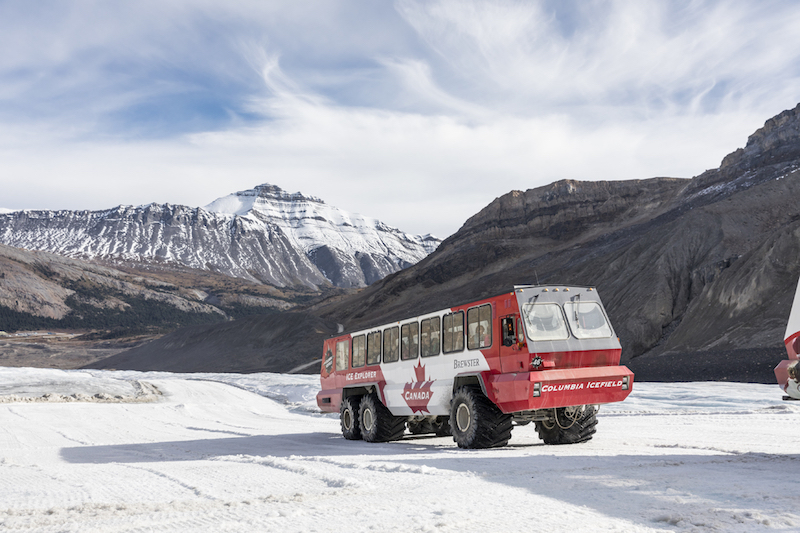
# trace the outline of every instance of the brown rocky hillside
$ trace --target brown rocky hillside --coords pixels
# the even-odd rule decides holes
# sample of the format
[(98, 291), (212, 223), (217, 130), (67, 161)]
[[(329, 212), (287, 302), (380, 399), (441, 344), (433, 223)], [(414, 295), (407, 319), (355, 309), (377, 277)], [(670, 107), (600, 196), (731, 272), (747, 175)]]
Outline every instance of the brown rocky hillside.
[[(721, 166), (690, 179), (663, 178), (601, 182), (564, 180), (523, 192), (514, 190), (489, 204), (422, 262), (385, 278), (353, 295), (328, 299), (307, 312), (351, 330), (476, 299), (510, 289), (514, 284), (543, 283), (597, 286), (623, 345), (623, 358), (642, 380), (723, 379), (770, 382), (772, 366), (783, 357), (782, 337), (800, 270), (800, 204), (800, 105), (773, 118), (747, 139), (747, 145), (724, 158)], [(310, 350), (286, 350), (285, 357), (296, 364), (319, 357), (308, 338), (303, 340)], [(168, 360), (171, 352), (146, 345), (137, 349), (142, 361), (160, 352)], [(193, 351), (201, 360), (205, 351), (195, 343), (177, 349)], [(218, 360), (220, 370), (227, 368), (224, 358)]]

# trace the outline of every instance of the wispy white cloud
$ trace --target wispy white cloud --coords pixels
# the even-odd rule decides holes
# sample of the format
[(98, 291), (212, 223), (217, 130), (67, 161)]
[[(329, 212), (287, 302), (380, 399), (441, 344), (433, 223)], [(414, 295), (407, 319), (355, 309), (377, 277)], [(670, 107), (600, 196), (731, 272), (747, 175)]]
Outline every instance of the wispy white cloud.
[(512, 189), (527, 189), (559, 179), (627, 179), (666, 175), (690, 177), (716, 165), (769, 117), (800, 102), (800, 8), (791, 3), (731, 1), (639, 2), (399, 1), (393, 5), (355, 0), (309, 4), (298, 2), (191, 2), (103, 4), (79, 1), (44, 3), (46, 14), (17, 2), (0, 5), (0, 48), (11, 51), (0, 59), (0, 205), (6, 207), (97, 208), (154, 201), (204, 205), (216, 197), (264, 182), (318, 196), (340, 207), (384, 220), (405, 230), (446, 236), (492, 199)]

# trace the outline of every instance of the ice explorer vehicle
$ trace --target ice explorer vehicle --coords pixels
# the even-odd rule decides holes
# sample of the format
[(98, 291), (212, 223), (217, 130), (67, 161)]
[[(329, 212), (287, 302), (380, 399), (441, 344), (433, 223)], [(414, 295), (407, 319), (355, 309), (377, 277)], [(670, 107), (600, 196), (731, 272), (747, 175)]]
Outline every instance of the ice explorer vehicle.
[(800, 400), (800, 356), (800, 281), (797, 287), (786, 330), (784, 337), (784, 343), (789, 359), (781, 361), (774, 370), (777, 381), (780, 386), (786, 393), (783, 400)]
[(628, 368), (620, 366), (621, 346), (595, 289), (586, 287), (544, 286), (518, 286), (511, 292), (439, 311), (333, 337), (324, 342), (320, 389), (316, 402), (324, 412), (340, 412), (341, 430), (346, 439), (379, 442), (401, 439), (406, 428), (413, 434), (451, 435), (460, 448), (486, 448), (506, 445), (514, 424), (535, 423), (540, 438), (547, 444), (577, 443), (591, 439), (596, 430), (598, 405), (624, 400), (632, 390), (634, 376)]

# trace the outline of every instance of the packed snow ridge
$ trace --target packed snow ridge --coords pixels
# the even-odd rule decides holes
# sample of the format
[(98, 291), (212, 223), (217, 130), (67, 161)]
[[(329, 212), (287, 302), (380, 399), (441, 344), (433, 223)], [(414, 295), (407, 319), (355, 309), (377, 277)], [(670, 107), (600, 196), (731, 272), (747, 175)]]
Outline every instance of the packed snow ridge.
[(330, 284), (343, 287), (364, 286), (421, 260), (437, 247), (441, 240), (429, 235), (410, 235), (374, 219), (347, 212), (300, 193), (290, 194), (273, 185), (266, 184), (220, 198), (203, 208), (164, 204), (118, 207), (102, 211), (20, 211), (0, 215), (0, 243), (31, 250), (42, 250), (74, 257), (111, 259), (134, 262), (161, 262), (174, 263), (282, 286), (307, 286), (313, 288)]

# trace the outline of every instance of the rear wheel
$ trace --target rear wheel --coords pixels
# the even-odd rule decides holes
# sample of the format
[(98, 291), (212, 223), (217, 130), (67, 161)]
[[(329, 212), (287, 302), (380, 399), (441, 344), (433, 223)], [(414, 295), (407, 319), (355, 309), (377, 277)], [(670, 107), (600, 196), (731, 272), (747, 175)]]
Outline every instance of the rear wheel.
[(389, 410), (380, 401), (375, 393), (371, 393), (363, 398), (360, 404), (359, 411), (359, 422), (362, 439), (368, 442), (383, 442), (401, 439), (405, 430), (405, 418), (393, 416)]
[(465, 386), (458, 389), (455, 394), (452, 403), (450, 419), (450, 428), (455, 442), (462, 448), (486, 448), (497, 447), (506, 445), (511, 436), (512, 424), (512, 416), (501, 412), (476, 386)]
[(590, 440), (596, 431), (597, 420), (596, 416), (597, 410), (594, 406), (577, 406), (554, 409), (554, 417), (547, 421), (539, 421), (535, 423), (539, 437), (547, 444), (573, 444)]
[(359, 421), (359, 409), (362, 396), (351, 396), (343, 399), (340, 408), (340, 421), (343, 437), (349, 440), (360, 440), (362, 437)]

